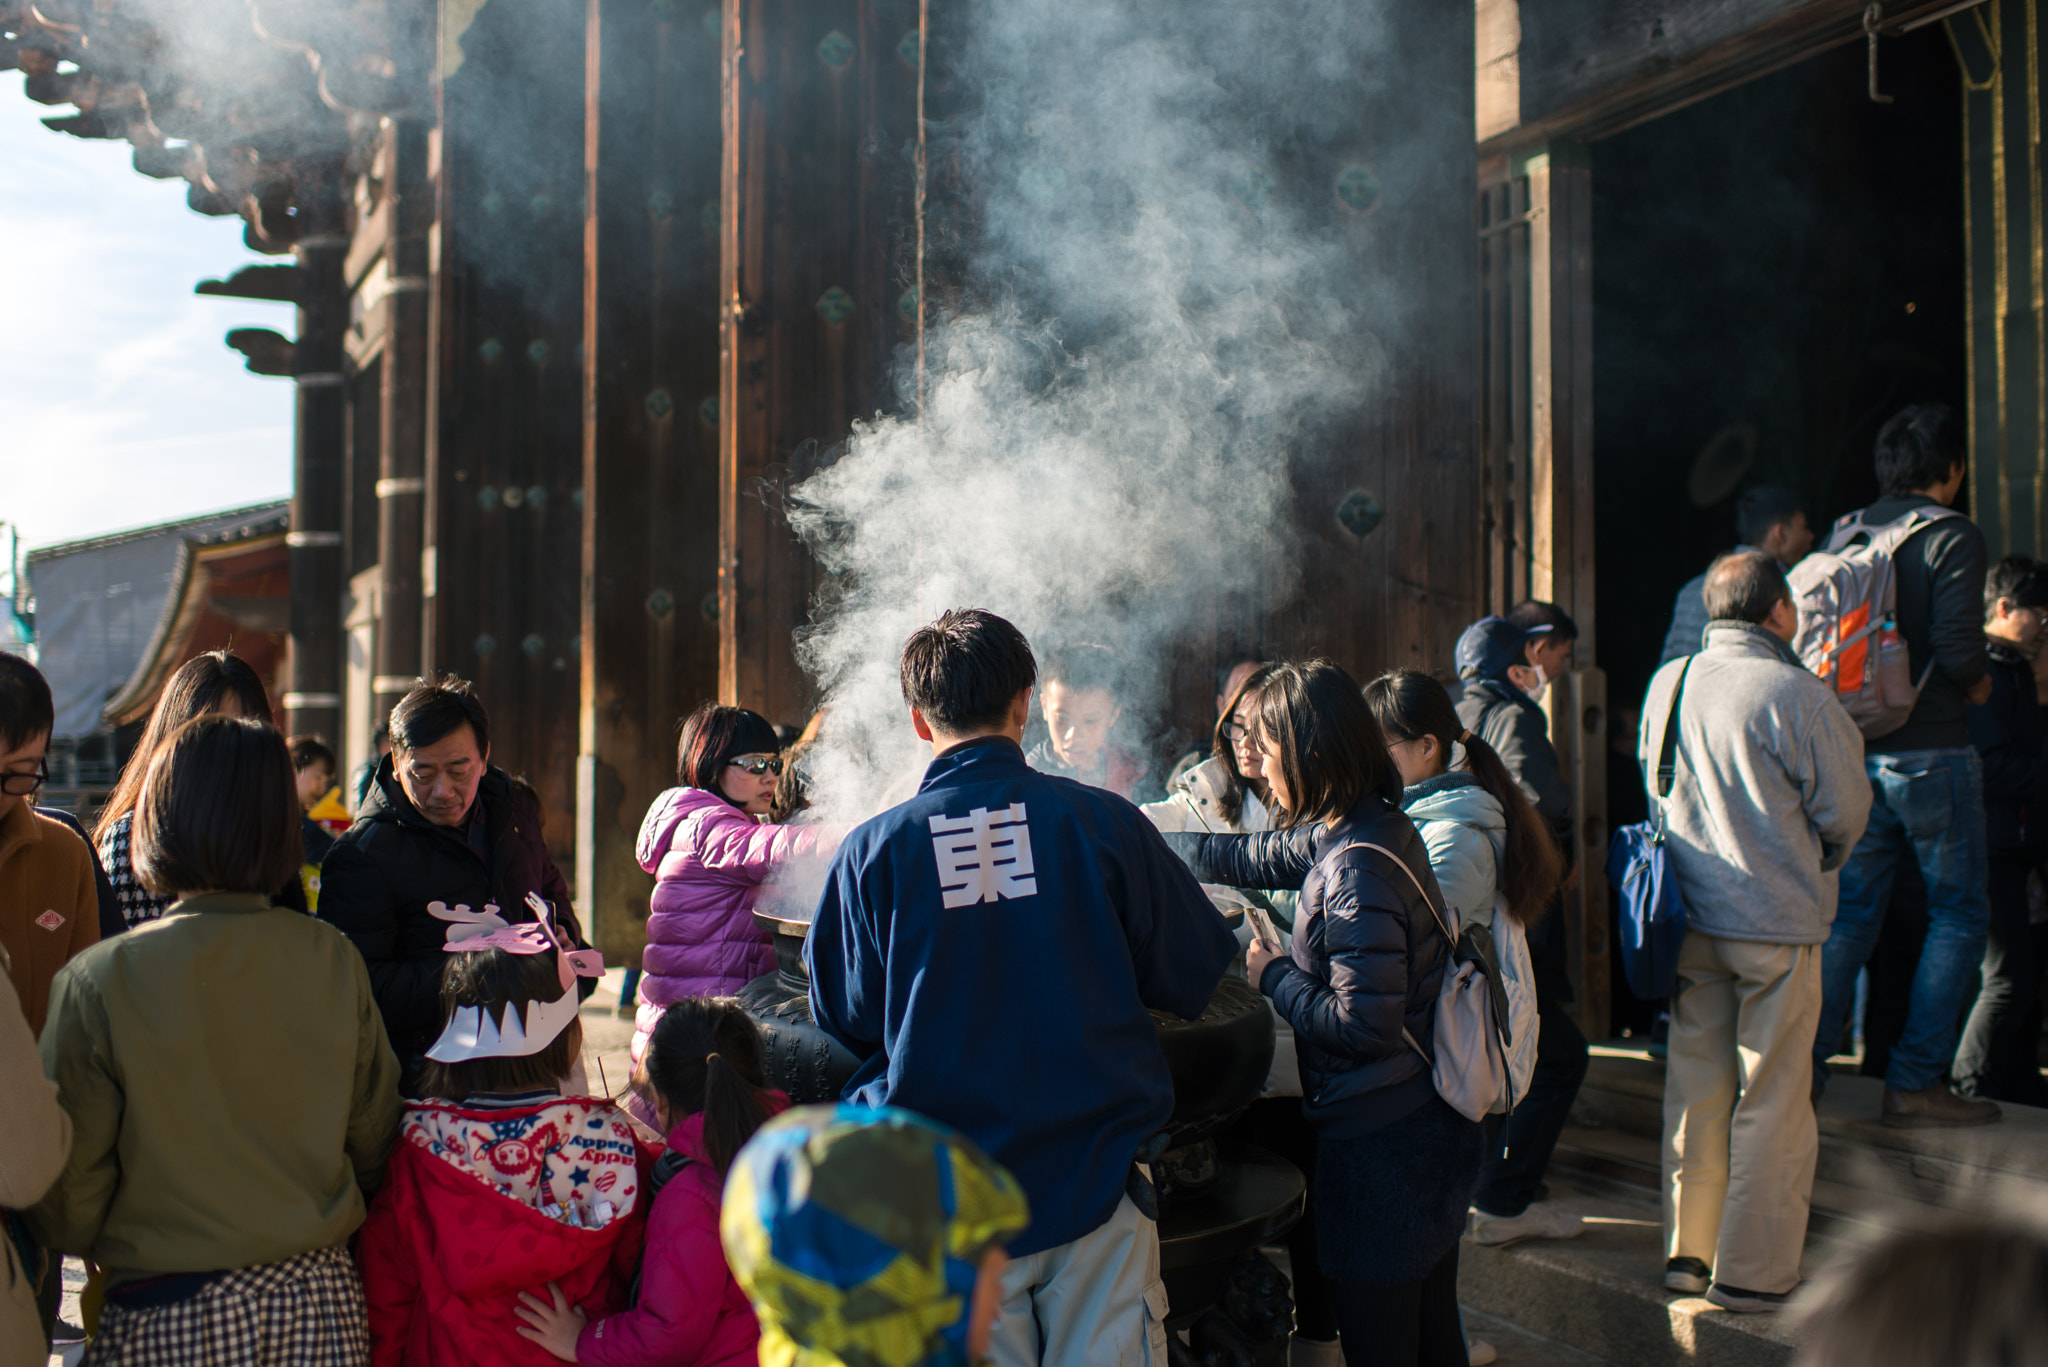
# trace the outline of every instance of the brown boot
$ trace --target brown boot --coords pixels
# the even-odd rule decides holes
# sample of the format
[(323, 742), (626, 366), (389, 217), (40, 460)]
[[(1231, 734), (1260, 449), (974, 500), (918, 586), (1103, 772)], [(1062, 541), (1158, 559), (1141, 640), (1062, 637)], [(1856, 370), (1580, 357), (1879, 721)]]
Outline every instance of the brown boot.
[(2003, 1116), (2000, 1108), (1995, 1102), (1965, 1098), (1956, 1094), (1946, 1086), (1938, 1085), (1914, 1091), (1884, 1089), (1880, 1119), (1884, 1126), (1898, 1128), (1966, 1127), (1996, 1123)]

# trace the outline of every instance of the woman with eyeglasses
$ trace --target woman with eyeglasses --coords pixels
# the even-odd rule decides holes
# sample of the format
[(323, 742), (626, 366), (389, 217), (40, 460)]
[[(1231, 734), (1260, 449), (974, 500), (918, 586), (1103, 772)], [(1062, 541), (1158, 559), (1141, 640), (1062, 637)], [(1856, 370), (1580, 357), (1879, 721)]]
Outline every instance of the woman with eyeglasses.
[(651, 903), (631, 1058), (638, 1064), (650, 1033), (668, 1005), (685, 998), (730, 996), (777, 966), (770, 938), (754, 924), (750, 912), (774, 870), (792, 859), (829, 850), (840, 830), (817, 825), (783, 825), (765, 820), (784, 767), (774, 729), (765, 718), (748, 709), (705, 703), (683, 722), (678, 755), (679, 786), (665, 791), (652, 803), (639, 834), (636, 853), (641, 867), (658, 878)]

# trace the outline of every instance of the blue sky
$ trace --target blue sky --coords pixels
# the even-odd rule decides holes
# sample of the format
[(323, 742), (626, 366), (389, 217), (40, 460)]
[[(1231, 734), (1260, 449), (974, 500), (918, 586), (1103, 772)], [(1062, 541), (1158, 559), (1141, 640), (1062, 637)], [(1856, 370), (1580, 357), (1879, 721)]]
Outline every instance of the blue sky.
[(39, 117), (66, 112), (27, 101), (16, 73), (0, 73), (0, 259), (10, 264), (0, 295), (0, 520), (15, 524), (30, 547), (289, 495), (293, 388), (288, 380), (250, 375), (221, 339), (234, 326), (264, 326), (292, 335), (294, 313), (288, 305), (194, 296), (193, 285), (259, 259), (242, 245), (240, 218), (212, 219), (186, 209), (183, 181), (155, 181), (133, 171), (126, 142), (83, 141), (42, 128)]

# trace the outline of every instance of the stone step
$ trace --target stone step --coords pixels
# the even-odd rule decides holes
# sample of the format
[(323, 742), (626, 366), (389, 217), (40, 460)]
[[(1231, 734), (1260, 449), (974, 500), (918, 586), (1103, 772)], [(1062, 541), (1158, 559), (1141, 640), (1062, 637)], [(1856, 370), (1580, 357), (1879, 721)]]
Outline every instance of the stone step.
[(1516, 1324), (1465, 1306), (1463, 1310), (1468, 1340), (1492, 1344), (1498, 1352), (1497, 1367), (1623, 1367), (1611, 1359), (1603, 1358), (1531, 1332)]
[[(1587, 1232), (1573, 1240), (1528, 1242), (1506, 1248), (1485, 1247), (1467, 1239), (1460, 1250), (1459, 1300), (1477, 1315), (1504, 1321), (1531, 1335), (1593, 1358), (1636, 1367), (1784, 1367), (1792, 1361), (1798, 1342), (1776, 1315), (1727, 1313), (1701, 1298), (1677, 1296), (1662, 1289), (1663, 1251), (1659, 1206), (1648, 1191), (1555, 1166), (1548, 1180), (1553, 1204), (1588, 1218)], [(1809, 1263), (1823, 1261), (1828, 1251), (1809, 1242)], [(1468, 1321), (1468, 1331), (1483, 1338), (1487, 1335)], [(1503, 1349), (1502, 1364), (1518, 1363)]]
[[(2004, 1118), (1994, 1125), (1962, 1129), (1898, 1130), (1877, 1123), (1883, 1087), (1880, 1079), (1843, 1075), (1839, 1066), (1819, 1107), (1821, 1149), (1817, 1170), (1817, 1197), (1821, 1185), (1867, 1193), (1879, 1204), (1905, 1202), (1948, 1207), (1967, 1196), (2048, 1182), (2048, 1110), (2006, 1104)], [(1580, 1131), (1611, 1131), (1661, 1141), (1664, 1065), (1641, 1050), (1596, 1045), (1587, 1078), (1573, 1111), (1573, 1126)], [(1861, 1201), (1829, 1202), (1827, 1207), (1851, 1215)]]

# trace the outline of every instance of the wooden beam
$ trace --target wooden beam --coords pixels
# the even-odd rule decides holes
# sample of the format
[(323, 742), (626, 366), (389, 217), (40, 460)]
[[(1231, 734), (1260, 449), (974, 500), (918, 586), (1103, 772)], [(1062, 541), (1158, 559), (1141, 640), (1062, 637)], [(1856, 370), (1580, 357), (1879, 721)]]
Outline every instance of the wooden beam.
[(696, 703), (716, 696), (718, 656), (718, 241), (720, 37), (691, 10), (659, 10), (640, 0), (587, 0), (586, 66), (584, 278), (582, 637), (577, 805), (577, 901), (608, 960), (637, 963), (652, 884), (634, 857), (641, 817), (660, 792), (675, 783), (675, 725)]
[(791, 631), (806, 621), (819, 582), (816, 567), (787, 527), (780, 495), (830, 457), (856, 420), (899, 405), (888, 374), (895, 349), (916, 339), (915, 163), (901, 151), (915, 144), (918, 85), (916, 0), (725, 0), (721, 198), (720, 695), (781, 723), (802, 724), (814, 704), (810, 684), (796, 664)]
[[(1561, 137), (1587, 141), (1602, 138), (1843, 44), (1864, 41), (1864, 0), (1705, 0), (1683, 6), (1648, 0), (1515, 0), (1512, 16), (1495, 0), (1484, 6), (1489, 36), (1514, 48), (1486, 52), (1489, 111), (1482, 154), (1533, 146)], [(1957, 0), (1897, 0), (1884, 6), (1882, 33), (1895, 34), (1905, 26), (1953, 7)]]
[(347, 246), (344, 165), (336, 158), (304, 167), (299, 182), (297, 212), (305, 221), (297, 241), (294, 292), (298, 300), (295, 460), (291, 531), (288, 538), (291, 565), (289, 685), (282, 700), (288, 732), (322, 735), (330, 744), (341, 745), (343, 545), (342, 536), (347, 423), (343, 341), (348, 324), (348, 296), (341, 269)]

